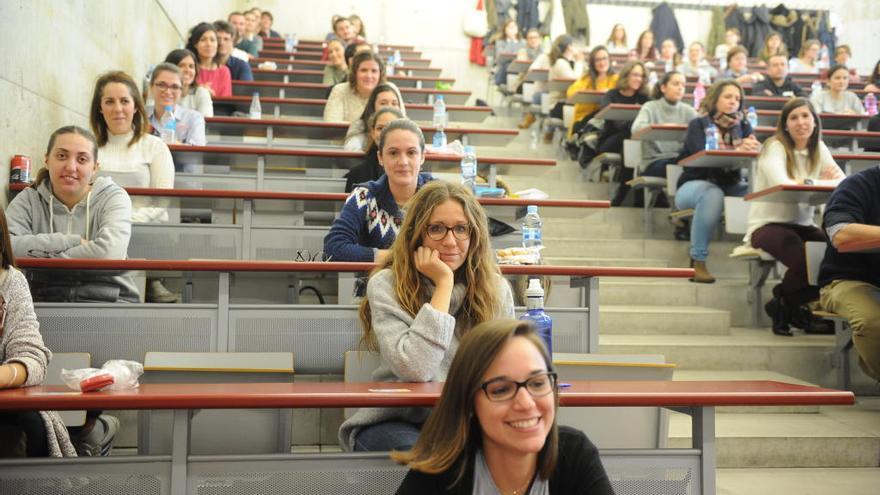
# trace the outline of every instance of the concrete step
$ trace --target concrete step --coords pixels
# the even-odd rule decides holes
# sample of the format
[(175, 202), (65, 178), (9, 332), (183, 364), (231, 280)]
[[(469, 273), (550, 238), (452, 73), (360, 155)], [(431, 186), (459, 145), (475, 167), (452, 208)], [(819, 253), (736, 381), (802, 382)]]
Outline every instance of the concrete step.
[(830, 495), (876, 495), (880, 484), (880, 468), (844, 468), (764, 468), (742, 469), (723, 468), (716, 471), (717, 493), (721, 495), (770, 495), (793, 494)]
[(664, 354), (668, 362), (676, 363), (681, 370), (766, 370), (778, 372), (801, 380), (827, 387), (835, 386), (835, 371), (832, 367), (833, 336), (797, 334), (794, 338), (774, 336), (769, 329), (755, 329), (731, 326), (729, 335), (646, 335), (600, 334), (600, 352), (616, 354)]
[[(748, 381), (763, 380), (809, 386), (816, 386), (813, 384), (778, 372), (763, 370), (690, 370), (676, 369), (673, 376), (673, 380), (684, 381), (709, 381), (714, 380), (737, 381)], [(749, 413), (791, 413), (812, 414), (819, 413), (821, 408), (817, 406), (724, 406), (715, 408), (717, 412)]]
[(729, 312), (694, 306), (651, 306), (629, 305), (600, 305), (600, 335), (623, 334), (678, 335), (725, 335), (729, 333)]
[[(750, 318), (748, 295), (748, 284), (746, 279), (719, 278), (714, 284), (696, 284), (685, 279), (613, 278), (606, 278), (600, 280), (600, 305), (610, 304), (614, 305), (625, 304), (679, 306), (697, 306), (730, 312), (730, 324), (736, 326), (750, 326)], [(769, 288), (762, 293), (766, 301), (771, 295)]]
[[(718, 467), (734, 468), (771, 467), (877, 467), (880, 463), (880, 411), (863, 410), (856, 406), (840, 406), (841, 411), (835, 414), (772, 414), (750, 413), (716, 413), (716, 446)], [(686, 448), (690, 446), (690, 416), (671, 412), (669, 420), (669, 448)], [(859, 419), (846, 421), (849, 416)]]

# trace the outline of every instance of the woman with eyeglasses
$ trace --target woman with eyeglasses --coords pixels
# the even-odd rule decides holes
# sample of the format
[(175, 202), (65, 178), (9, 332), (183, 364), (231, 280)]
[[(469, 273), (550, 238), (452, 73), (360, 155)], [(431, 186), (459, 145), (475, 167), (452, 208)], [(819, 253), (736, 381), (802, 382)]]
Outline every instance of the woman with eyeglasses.
[(377, 153), (378, 162), (385, 174), (376, 180), (358, 184), (352, 191), (324, 240), (324, 251), (333, 261), (384, 262), (403, 221), (404, 214), (403, 205), (428, 181), (432, 179), (430, 174), (420, 172), (425, 159), (425, 140), (420, 128), (411, 120), (399, 119), (389, 123), (379, 135)]
[[(434, 180), (422, 188), (407, 204), (407, 214), (390, 254), (371, 274), (367, 287), (367, 296), (361, 304), (360, 317), (364, 330), (362, 341), (366, 348), (379, 353), (381, 364), (373, 373), (373, 380), (411, 382), (444, 381), (461, 339), (481, 323), (498, 318), (514, 317), (512, 291), (496, 266), (490, 243), (485, 212), (472, 193), (462, 185)], [(415, 442), (431, 408), (363, 408), (345, 422), (339, 432), (340, 443), (346, 450), (363, 451), (408, 450)]]
[(150, 89), (154, 105), (146, 108), (146, 112), (151, 128), (151, 133), (155, 136), (160, 136), (161, 122), (166, 110), (170, 108), (176, 123), (175, 130), (175, 142), (185, 144), (201, 146), (206, 144), (204, 117), (197, 111), (186, 108), (179, 104), (183, 87), (180, 69), (175, 65), (168, 63), (161, 63), (154, 68), (151, 77)]
[(392, 452), (392, 458), (411, 468), (396, 493), (399, 495), (468, 494), (568, 494), (611, 495), (613, 490), (596, 448), (583, 433), (572, 428), (557, 426), (558, 389), (550, 355), (529, 323), (515, 320), (497, 320), (481, 324), (463, 337), (457, 353), (450, 366), (441, 397), (425, 424), (418, 440), (409, 452)]

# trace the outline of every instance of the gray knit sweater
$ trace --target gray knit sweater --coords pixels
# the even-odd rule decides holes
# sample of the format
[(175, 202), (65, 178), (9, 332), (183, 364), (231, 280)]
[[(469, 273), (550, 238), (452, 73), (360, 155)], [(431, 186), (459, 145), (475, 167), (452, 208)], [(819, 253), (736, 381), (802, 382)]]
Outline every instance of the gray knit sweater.
[[(687, 125), (698, 113), (689, 105), (683, 102), (679, 102), (673, 106), (665, 98), (661, 98), (644, 103), (632, 125), (631, 129), (632, 133), (654, 124), (682, 124)], [(644, 141), (642, 147), (642, 167), (646, 166), (652, 162), (660, 159), (676, 157), (680, 153), (682, 146), (682, 142), (676, 141)]]
[[(51, 353), (44, 344), (39, 329), (28, 284), (23, 274), (12, 266), (7, 270), (0, 269), (0, 291), (7, 304), (7, 312), (0, 345), (0, 363), (5, 364), (16, 362), (21, 364), (27, 369), (27, 379), (21, 386), (38, 385), (43, 382)], [(50, 455), (54, 457), (76, 457), (76, 451), (71, 443), (66, 429), (58, 413), (54, 411), (41, 411), (40, 414), (45, 424)]]
[[(373, 372), (372, 378), (376, 381), (411, 382), (445, 381), (448, 370), (459, 344), (459, 336), (464, 329), (453, 316), (461, 306), (465, 292), (465, 285), (457, 282), (453, 289), (449, 313), (439, 312), (426, 302), (414, 317), (401, 308), (395, 296), (393, 275), (390, 269), (384, 269), (370, 278), (367, 288), (367, 297), (370, 303), (372, 322), (380, 352), (381, 365)], [(340, 446), (351, 452), (356, 437), (361, 428), (389, 420), (399, 420), (419, 424), (425, 422), (431, 408), (362, 408), (342, 424), (339, 433)], [(497, 276), (496, 293), (502, 304), (500, 313), (496, 318), (514, 318), (514, 305), (510, 286), (503, 277)], [(433, 292), (433, 286), (429, 284), (428, 300)]]

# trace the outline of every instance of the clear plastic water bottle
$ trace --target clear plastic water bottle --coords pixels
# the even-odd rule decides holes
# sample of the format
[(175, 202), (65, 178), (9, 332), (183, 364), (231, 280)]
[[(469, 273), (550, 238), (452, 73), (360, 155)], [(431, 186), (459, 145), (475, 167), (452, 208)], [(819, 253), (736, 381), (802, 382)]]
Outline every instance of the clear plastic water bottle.
[(442, 151), (446, 149), (447, 145), (447, 137), (445, 133), (442, 128), (438, 128), (433, 135), (432, 142), (432, 146), (435, 150)]
[(395, 65), (394, 61), (393, 56), (389, 56), (386, 65), (386, 75), (389, 76), (393, 76), (395, 73)]
[(395, 67), (403, 66), (401, 54), (399, 49), (395, 49), (393, 53), (393, 59)]
[(705, 131), (705, 150), (719, 150), (718, 136), (718, 132), (716, 127), (714, 124), (710, 124)]
[(445, 129), (447, 122), (447, 116), (446, 107), (443, 95), (435, 95), (433, 105), (433, 126), (438, 129)]
[(695, 87), (693, 94), (694, 100), (694, 108), (698, 110), (700, 109), (700, 105), (702, 101), (706, 95), (706, 91), (702, 81), (698, 80)]
[(658, 81), (658, 77), (655, 71), (651, 71), (649, 75), (648, 81), (649, 85), (651, 88), (655, 87)]
[(293, 35), (290, 33), (286, 33), (284, 36), (285, 47), (285, 51), (287, 52), (291, 52), (292, 51), (294, 47), (293, 40)]
[(665, 72), (671, 72), (674, 70), (673, 61), (672, 59), (667, 59), (665, 62)]
[(727, 68), (727, 61), (726, 56), (724, 57), (720, 57), (719, 56), (718, 61), (720, 72), (724, 72)]
[(878, 105), (876, 96), (872, 93), (868, 93), (864, 100), (864, 105), (866, 112), (869, 116), (874, 116), (878, 114)]
[(176, 120), (173, 113), (173, 108), (170, 104), (164, 107), (164, 111), (160, 121), (160, 136), (163, 142), (167, 144), (174, 144), (176, 141)]
[(823, 86), (820, 80), (816, 79), (812, 82), (811, 87), (811, 94), (817, 94), (823, 90)]
[(464, 153), (461, 160), (461, 184), (472, 191), (475, 191), (477, 171), (477, 160), (474, 148), (473, 146), (468, 145), (464, 147)]
[(538, 335), (543, 340), (549, 354), (552, 356), (552, 318), (544, 312), (544, 292), (539, 279), (534, 278), (529, 280), (529, 284), (526, 293), (526, 306), (527, 312), (519, 319), (530, 321), (534, 326)]
[(521, 224), (522, 240), (523, 247), (529, 248), (531, 247), (538, 248), (542, 247), (542, 221), (538, 213), (538, 207), (535, 205), (527, 205), (527, 213)]
[(822, 43), (819, 56), (819, 62), (818, 67), (824, 69), (830, 67), (830, 59), (828, 46)]
[(260, 100), (258, 91), (253, 93), (251, 104), (249, 111), (249, 117), (252, 119), (261, 119), (262, 113)]
[(753, 130), (757, 128), (758, 124), (758, 116), (756, 110), (754, 106), (749, 106), (747, 114), (747, 119)]

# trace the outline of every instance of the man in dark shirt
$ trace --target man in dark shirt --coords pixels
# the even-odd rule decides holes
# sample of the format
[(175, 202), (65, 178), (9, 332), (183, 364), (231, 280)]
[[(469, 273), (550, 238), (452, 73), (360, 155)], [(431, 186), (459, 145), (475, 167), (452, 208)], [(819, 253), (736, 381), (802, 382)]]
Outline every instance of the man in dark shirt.
[(229, 68), (232, 81), (253, 81), (253, 75), (249, 63), (239, 58), (232, 56), (232, 52), (234, 47), (233, 42), (235, 38), (235, 28), (230, 24), (221, 20), (214, 22), (218, 41), (218, 53), (221, 59), (220, 63), (224, 63)]
[(787, 74), (788, 68), (787, 54), (777, 54), (770, 57), (768, 62), (767, 73), (768, 77), (752, 86), (751, 95), (757, 96), (805, 97), (806, 93), (799, 85), (793, 82)]
[(880, 380), (880, 248), (872, 251), (843, 253), (838, 250), (841, 246), (856, 242), (880, 241), (880, 167), (875, 166), (851, 176), (841, 182), (829, 199), (824, 216), (823, 226), (829, 241), (819, 274), (820, 298), (821, 305), (826, 309), (847, 318), (852, 329), (853, 343), (858, 353), (861, 368), (875, 380)]

